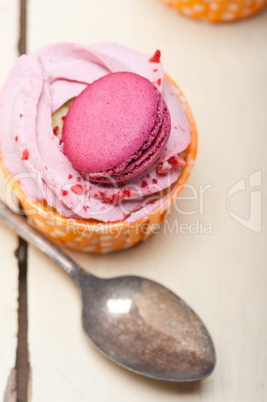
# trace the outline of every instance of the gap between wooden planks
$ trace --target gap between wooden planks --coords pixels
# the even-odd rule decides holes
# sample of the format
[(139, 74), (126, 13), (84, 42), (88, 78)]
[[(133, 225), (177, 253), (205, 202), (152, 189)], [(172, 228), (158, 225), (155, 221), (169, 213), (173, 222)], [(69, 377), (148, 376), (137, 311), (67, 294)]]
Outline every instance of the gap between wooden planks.
[[(30, 371), (29, 364), (28, 339), (28, 327), (27, 304), (27, 242), (20, 238), (18, 240), (19, 244), (15, 254), (18, 262), (19, 273), (18, 296), (18, 326), (16, 362), (16, 367), (12, 370), (8, 380), (7, 386), (4, 397), (4, 402), (28, 402), (30, 393), (29, 390), (29, 375)], [(20, 13), (19, 16), (19, 30), (18, 53), (20, 55), (26, 53), (26, 34), (27, 12), (27, 0), (19, 0)], [(19, 211), (23, 214), (21, 206)]]

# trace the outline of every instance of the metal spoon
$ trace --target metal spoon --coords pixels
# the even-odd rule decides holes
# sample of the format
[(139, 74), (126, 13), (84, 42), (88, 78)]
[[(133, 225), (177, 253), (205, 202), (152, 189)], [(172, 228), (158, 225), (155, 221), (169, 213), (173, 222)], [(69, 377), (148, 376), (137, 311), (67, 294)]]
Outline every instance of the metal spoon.
[(95, 346), (110, 359), (122, 366), (135, 372), (151, 378), (169, 381), (182, 382), (199, 380), (205, 378), (213, 371), (215, 364), (215, 350), (210, 336), (204, 324), (187, 304), (167, 288), (151, 280), (135, 276), (125, 276), (108, 279), (101, 279), (85, 271), (40, 233), (29, 225), (24, 217), (15, 213), (8, 207), (0, 201), (0, 217), (25, 240), (35, 245), (62, 268), (73, 280), (80, 292), (83, 304), (82, 314), (83, 328)]

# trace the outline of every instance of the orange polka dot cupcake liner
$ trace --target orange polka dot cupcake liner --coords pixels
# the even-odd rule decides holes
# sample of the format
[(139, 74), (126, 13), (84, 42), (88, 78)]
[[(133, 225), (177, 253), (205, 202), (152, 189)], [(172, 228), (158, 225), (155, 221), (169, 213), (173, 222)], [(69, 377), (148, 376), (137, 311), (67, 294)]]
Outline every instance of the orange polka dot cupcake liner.
[(251, 17), (267, 6), (267, 0), (164, 0), (164, 3), (176, 9), (180, 13), (185, 16), (201, 20), (205, 20), (216, 23), (221, 22), (229, 22)]
[(184, 154), (185, 164), (177, 181), (171, 188), (161, 205), (150, 214), (141, 219), (131, 223), (121, 221), (110, 223), (105, 223), (92, 220), (85, 220), (73, 218), (67, 218), (58, 214), (56, 210), (48, 205), (45, 200), (37, 201), (29, 199), (25, 194), (20, 186), (19, 182), (14, 179), (5, 168), (1, 160), (1, 167), (9, 184), (19, 199), (25, 212), (29, 219), (36, 228), (47, 236), (51, 241), (74, 250), (92, 253), (106, 253), (129, 248), (140, 242), (145, 240), (153, 234), (158, 232), (160, 226), (164, 221), (171, 206), (182, 190), (189, 177), (195, 162), (197, 151), (197, 132), (195, 123), (187, 101), (179, 88), (169, 76), (165, 75), (165, 79), (171, 84), (185, 111), (190, 125), (191, 141)]

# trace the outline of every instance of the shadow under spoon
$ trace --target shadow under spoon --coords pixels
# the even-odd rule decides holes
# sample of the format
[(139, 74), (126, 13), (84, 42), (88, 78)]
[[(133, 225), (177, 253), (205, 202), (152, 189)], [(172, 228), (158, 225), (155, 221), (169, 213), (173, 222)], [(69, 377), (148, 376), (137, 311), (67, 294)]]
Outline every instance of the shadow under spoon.
[(40, 233), (28, 224), (24, 217), (14, 212), (4, 203), (0, 201), (0, 218), (4, 221), (24, 239), (33, 244), (62, 268), (72, 279), (79, 289), (83, 303), (82, 312), (82, 320), (84, 329), (94, 345), (107, 357), (118, 364), (132, 371), (151, 378), (176, 382), (183, 382), (200, 380), (208, 376), (213, 371), (215, 364), (215, 352), (212, 340), (204, 324), (190, 307), (180, 298), (167, 288), (151, 280), (136, 276), (124, 276), (107, 279), (101, 279), (85, 271)]

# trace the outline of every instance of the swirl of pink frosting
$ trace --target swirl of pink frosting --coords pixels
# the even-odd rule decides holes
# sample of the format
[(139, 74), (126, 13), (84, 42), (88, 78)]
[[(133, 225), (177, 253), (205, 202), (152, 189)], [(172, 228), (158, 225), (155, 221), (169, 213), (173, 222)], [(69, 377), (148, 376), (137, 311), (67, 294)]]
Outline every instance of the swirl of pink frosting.
[[(0, 95), (0, 139), (1, 155), (5, 168), (18, 180), (26, 196), (36, 201), (44, 199), (63, 216), (87, 219), (94, 219), (104, 222), (112, 222), (124, 219), (133, 221), (152, 211), (157, 205), (158, 194), (177, 180), (180, 174), (180, 167), (170, 168), (172, 159), (179, 160), (179, 154), (186, 149), (190, 142), (190, 133), (188, 120), (182, 106), (170, 85), (164, 79), (162, 65), (156, 57), (139, 53), (115, 44), (105, 44), (88, 47), (70, 43), (57, 43), (40, 49), (31, 54), (19, 57), (9, 75)], [(170, 112), (171, 120), (171, 132), (167, 144), (162, 153), (159, 160), (146, 171), (126, 182), (108, 186), (92, 183), (80, 177), (62, 150), (61, 141), (54, 135), (51, 122), (51, 115), (69, 100), (77, 96), (90, 84), (102, 76), (119, 71), (134, 72), (150, 80), (162, 94)]]

